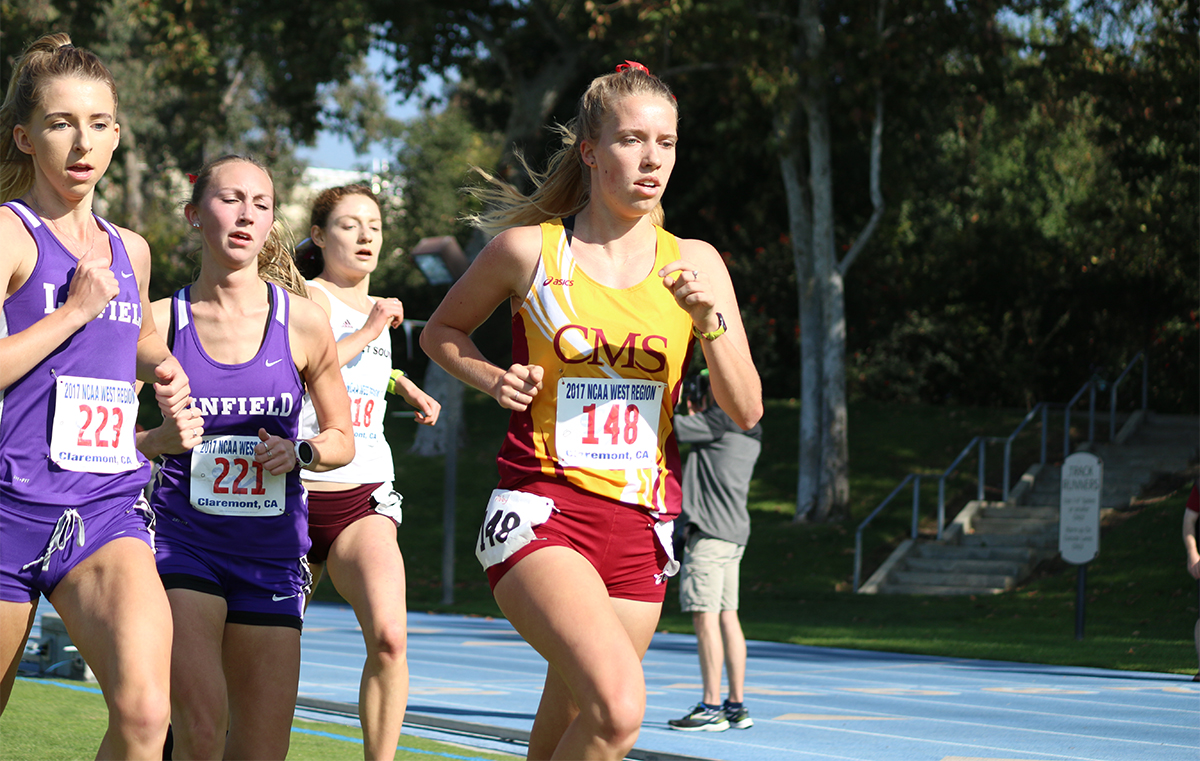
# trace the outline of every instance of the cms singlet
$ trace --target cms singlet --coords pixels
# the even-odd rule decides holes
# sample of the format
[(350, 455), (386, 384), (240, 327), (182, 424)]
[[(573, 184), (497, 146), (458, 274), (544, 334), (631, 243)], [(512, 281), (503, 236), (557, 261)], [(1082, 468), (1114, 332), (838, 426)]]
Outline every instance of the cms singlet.
[(280, 287), (270, 282), (271, 313), (259, 352), (249, 361), (234, 365), (218, 363), (209, 356), (201, 344), (191, 315), (190, 286), (177, 292), (172, 300), (172, 352), (188, 373), (194, 405), (204, 418), (204, 441), (186, 454), (165, 456), (150, 503), (159, 516), (158, 531), (165, 536), (198, 547), (230, 554), (289, 559), (306, 553), (310, 544), (307, 532), (307, 500), (297, 470), (275, 477), (254, 460), (259, 428), (283, 438), (296, 439), (304, 387), (292, 358), (288, 330), (289, 295)]
[[(99, 315), (56, 348), (19, 381), (0, 391), (0, 498), (59, 513), (67, 505), (85, 514), (117, 500), (127, 501), (138, 494), (150, 477), (147, 461), (135, 448), (135, 427), (138, 404), (134, 390), (137, 344), (142, 322), (141, 300), (132, 264), (115, 226), (96, 216), (97, 223), (107, 232), (112, 252), (111, 266), (120, 290)], [(40, 217), (22, 202), (14, 201), (4, 205), (16, 212), (38, 246), (37, 261), (25, 285), (5, 300), (0, 318), (0, 338), (24, 331), (65, 303), (78, 260), (60, 243)]]
[(657, 226), (656, 260), (644, 280), (626, 289), (611, 288), (594, 281), (578, 266), (570, 250), (570, 236), (559, 219), (542, 224), (542, 253), (535, 281), (512, 322), (514, 363), (541, 365), (545, 371), (543, 387), (528, 410), (512, 414), (508, 433), (498, 458), (502, 489), (528, 489), (536, 481), (564, 481), (584, 491), (646, 509), (661, 520), (672, 520), (680, 511), (679, 455), (672, 425), (672, 414), (691, 347), (691, 318), (677, 304), (656, 273), (665, 265), (680, 258), (676, 237)]

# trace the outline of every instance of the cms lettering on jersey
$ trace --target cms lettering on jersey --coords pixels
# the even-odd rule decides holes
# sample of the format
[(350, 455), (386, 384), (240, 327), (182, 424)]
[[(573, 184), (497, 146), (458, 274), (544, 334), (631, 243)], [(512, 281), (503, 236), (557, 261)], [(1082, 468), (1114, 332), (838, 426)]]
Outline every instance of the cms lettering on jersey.
[[(97, 315), (96, 320), (106, 319), (114, 321), (132, 324), (140, 328), (142, 321), (141, 303), (137, 302), (119, 301), (114, 299)], [(50, 314), (65, 303), (65, 299), (57, 300), (56, 295), (60, 285), (44, 281), (43, 285), (45, 297), (44, 314)], [(62, 291), (66, 292), (65, 286)]]
[[(602, 328), (593, 328), (569, 323), (556, 332), (553, 344), (556, 355), (565, 364), (588, 364), (597, 365), (606, 364), (611, 367), (636, 368), (648, 373), (661, 372), (666, 366), (666, 357), (664, 353), (668, 344), (667, 338), (659, 335), (644, 335), (637, 333), (627, 333), (620, 343), (609, 340)], [(579, 352), (564, 337), (569, 331), (577, 334), (583, 341), (591, 344), (591, 351)]]
[(204, 416), (219, 415), (259, 415), (286, 416), (292, 413), (295, 403), (293, 395), (286, 392), (278, 396), (256, 397), (194, 397), (191, 404)]

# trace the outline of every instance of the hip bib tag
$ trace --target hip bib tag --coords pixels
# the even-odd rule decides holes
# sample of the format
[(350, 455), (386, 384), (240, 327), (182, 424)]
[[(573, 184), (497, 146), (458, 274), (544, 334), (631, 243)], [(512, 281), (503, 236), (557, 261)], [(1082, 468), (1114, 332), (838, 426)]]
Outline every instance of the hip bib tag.
[(557, 389), (555, 441), (558, 461), (564, 466), (611, 470), (653, 467), (657, 455), (659, 421), (666, 384), (657, 381), (604, 378), (560, 378)]
[(139, 467), (136, 450), (135, 427), (138, 403), (133, 384), (115, 380), (62, 375), (56, 378), (55, 403), (49, 457), (61, 469), (78, 472), (113, 474), (130, 471)]
[(554, 502), (548, 498), (523, 492), (497, 489), (492, 492), (476, 544), (476, 554), (484, 569), (502, 562), (536, 538), (532, 528), (548, 521)]
[(254, 448), (260, 442), (257, 436), (206, 436), (191, 452), (191, 470), (190, 485), (191, 503), (198, 511), (213, 515), (251, 517), (265, 517), (282, 515), (284, 511), (286, 490), (285, 475), (274, 476), (255, 460)]

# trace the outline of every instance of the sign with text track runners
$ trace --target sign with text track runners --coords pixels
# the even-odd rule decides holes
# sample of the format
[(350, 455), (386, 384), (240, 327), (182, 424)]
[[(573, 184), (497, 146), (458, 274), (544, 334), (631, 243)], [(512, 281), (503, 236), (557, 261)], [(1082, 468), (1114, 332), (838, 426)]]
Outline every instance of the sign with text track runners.
[(1100, 496), (1102, 484), (1103, 464), (1097, 456), (1088, 452), (1078, 452), (1066, 458), (1062, 467), (1060, 494), (1059, 549), (1064, 560), (1073, 564), (1086, 564), (1098, 556), (1100, 535)]

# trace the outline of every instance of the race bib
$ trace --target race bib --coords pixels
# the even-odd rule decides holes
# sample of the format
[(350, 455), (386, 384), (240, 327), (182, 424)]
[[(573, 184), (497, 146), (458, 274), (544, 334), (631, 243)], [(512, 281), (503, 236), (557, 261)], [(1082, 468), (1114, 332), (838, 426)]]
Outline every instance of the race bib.
[(604, 378), (561, 378), (558, 383), (557, 412), (555, 439), (558, 460), (563, 466), (613, 470), (654, 466), (658, 449), (658, 426), (666, 384), (654, 381)]
[(135, 470), (139, 465), (136, 450), (135, 427), (138, 403), (133, 384), (114, 380), (62, 375), (56, 378), (55, 407), (51, 433), (50, 458), (61, 469), (78, 472), (113, 474)]
[(190, 492), (192, 505), (199, 511), (213, 515), (251, 517), (282, 515), (285, 508), (286, 484), (285, 475), (274, 476), (255, 460), (255, 447), (260, 441), (257, 436), (227, 436), (207, 436), (191, 452)]
[(492, 492), (476, 544), (476, 554), (484, 569), (505, 561), (516, 552), (536, 538), (532, 528), (549, 520), (554, 501), (548, 498), (523, 492), (497, 489)]

